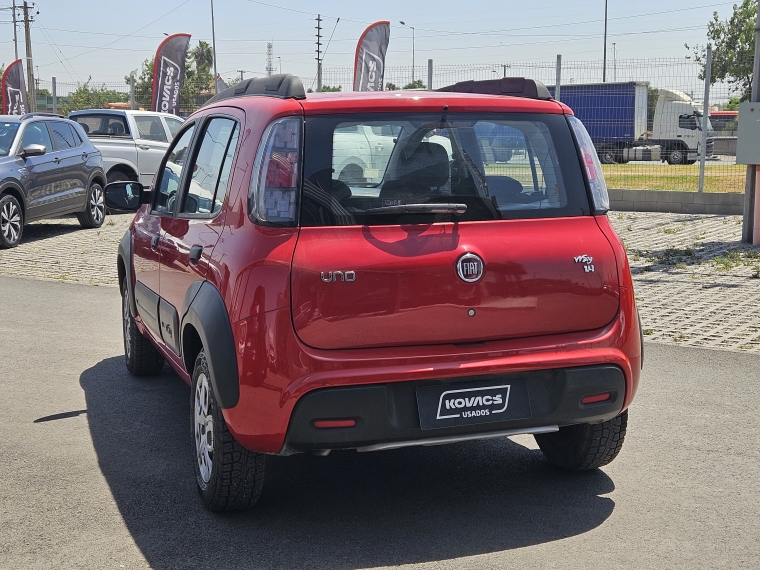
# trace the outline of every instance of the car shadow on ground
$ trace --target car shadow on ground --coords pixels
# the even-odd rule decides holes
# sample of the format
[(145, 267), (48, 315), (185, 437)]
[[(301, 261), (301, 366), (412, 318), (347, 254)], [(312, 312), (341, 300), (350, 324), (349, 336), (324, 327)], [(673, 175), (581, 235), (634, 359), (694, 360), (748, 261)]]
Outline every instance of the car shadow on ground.
[(195, 489), (190, 424), (190, 388), (167, 367), (159, 377), (138, 380), (127, 373), (121, 356), (104, 360), (81, 374), (80, 381), (86, 397), (88, 422), (98, 461), (125, 523), (140, 550), (154, 568), (198, 567), (335, 568), (370, 567), (436, 561), (518, 548), (581, 534), (601, 525), (613, 513), (614, 501), (604, 495), (614, 491), (614, 482), (603, 472), (563, 473), (547, 465), (540, 453), (507, 440), (476, 442), (437, 447), (421, 447), (362, 454), (353, 451), (335, 452), (326, 457), (302, 455), (270, 458), (264, 492), (258, 505), (252, 510), (229, 514), (211, 514), (203, 508)]
[(48, 239), (68, 234), (79, 231), (83, 229), (74, 216), (72, 215), (53, 220), (36, 223), (30, 223), (24, 227), (21, 244), (34, 242), (40, 240)]

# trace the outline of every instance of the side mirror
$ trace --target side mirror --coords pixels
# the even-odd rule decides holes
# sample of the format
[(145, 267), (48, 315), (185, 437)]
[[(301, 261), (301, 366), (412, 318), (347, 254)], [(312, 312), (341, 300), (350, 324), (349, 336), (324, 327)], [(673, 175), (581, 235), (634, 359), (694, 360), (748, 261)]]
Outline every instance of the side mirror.
[(36, 144), (30, 144), (22, 149), (21, 156), (25, 158), (32, 156), (40, 156), (45, 154), (47, 149), (44, 145)]
[(106, 185), (104, 190), (106, 207), (112, 210), (116, 210), (124, 212), (136, 212), (142, 204), (149, 203), (150, 199), (150, 191), (145, 189), (141, 183), (137, 182), (125, 182), (121, 181), (111, 183)]

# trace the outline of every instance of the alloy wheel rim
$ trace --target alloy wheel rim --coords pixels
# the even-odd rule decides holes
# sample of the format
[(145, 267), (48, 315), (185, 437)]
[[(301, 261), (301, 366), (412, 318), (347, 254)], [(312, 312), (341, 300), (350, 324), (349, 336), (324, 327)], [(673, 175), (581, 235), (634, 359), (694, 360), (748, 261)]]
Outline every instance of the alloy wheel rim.
[(20, 210), (14, 201), (7, 201), (3, 206), (0, 212), (0, 230), (8, 243), (15, 243), (20, 234), (21, 228), (21, 217)]
[(105, 216), (105, 212), (103, 192), (99, 187), (93, 187), (90, 198), (90, 211), (94, 220), (97, 224), (101, 223)]
[(210, 387), (207, 375), (202, 372), (198, 376), (194, 398), (194, 430), (197, 462), (202, 483), (208, 483), (211, 477), (213, 462), (213, 421), (210, 404)]
[(124, 337), (125, 353), (128, 359), (131, 355), (131, 348), (130, 325), (130, 320), (131, 316), (129, 308), (128, 297), (126, 288), (123, 295), (123, 321)]

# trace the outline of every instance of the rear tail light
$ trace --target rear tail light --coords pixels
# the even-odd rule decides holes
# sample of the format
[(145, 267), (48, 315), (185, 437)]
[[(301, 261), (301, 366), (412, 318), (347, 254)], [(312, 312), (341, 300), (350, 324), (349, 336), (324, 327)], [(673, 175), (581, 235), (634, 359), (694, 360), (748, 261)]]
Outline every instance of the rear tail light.
[(301, 147), (301, 130), (302, 120), (298, 117), (289, 117), (275, 121), (269, 125), (262, 138), (262, 143), (256, 157), (249, 195), (249, 215), (254, 222), (269, 225), (295, 225), (297, 190), (299, 182)]
[(607, 188), (602, 169), (593, 143), (586, 129), (580, 120), (573, 116), (568, 116), (569, 122), (575, 136), (581, 155), (584, 168), (590, 187), (594, 209), (594, 213), (599, 214), (607, 212), (610, 206)]

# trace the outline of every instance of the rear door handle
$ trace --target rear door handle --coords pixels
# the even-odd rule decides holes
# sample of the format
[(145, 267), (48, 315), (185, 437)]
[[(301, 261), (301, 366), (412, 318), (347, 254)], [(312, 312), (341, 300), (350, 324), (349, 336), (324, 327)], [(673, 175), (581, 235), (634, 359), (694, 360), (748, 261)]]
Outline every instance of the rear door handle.
[(202, 246), (198, 245), (193, 245), (189, 251), (189, 259), (197, 263), (200, 260), (202, 252)]
[(154, 235), (151, 240), (151, 247), (153, 250), (157, 249), (159, 243), (160, 237), (159, 235)]
[(54, 162), (57, 164), (59, 164), (61, 160), (59, 157), (57, 157), (53, 159), (53, 163)]
[(138, 145), (138, 147), (142, 150), (150, 150), (151, 147), (147, 145)]

